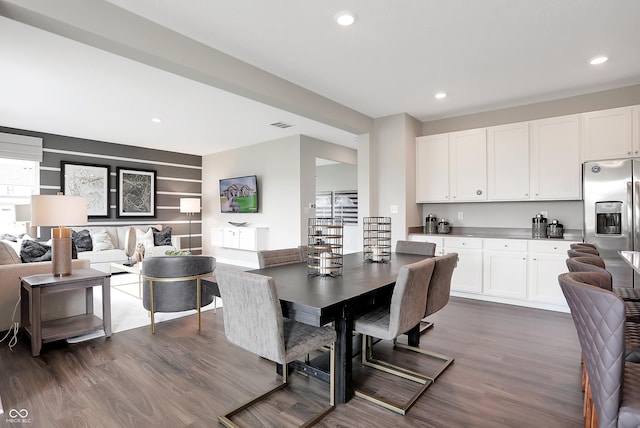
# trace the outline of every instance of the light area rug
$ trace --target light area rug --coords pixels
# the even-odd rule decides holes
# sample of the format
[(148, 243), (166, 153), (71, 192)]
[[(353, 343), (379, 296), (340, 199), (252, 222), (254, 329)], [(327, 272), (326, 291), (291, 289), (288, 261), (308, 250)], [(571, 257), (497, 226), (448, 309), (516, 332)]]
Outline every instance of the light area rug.
[[(111, 305), (112, 333), (116, 333), (145, 326), (150, 326), (150, 316), (148, 311), (142, 306), (142, 300), (138, 297), (138, 290), (137, 275), (131, 274), (119, 274), (111, 276)], [(155, 315), (155, 324), (190, 315), (197, 314), (196, 310), (171, 313), (163, 313), (157, 312)], [(94, 307), (94, 314), (102, 319), (102, 288), (98, 286), (93, 289)], [(101, 330), (94, 333), (76, 337), (66, 340), (70, 343), (74, 343), (95, 338), (104, 336), (104, 331)], [(203, 311), (214, 310), (214, 302), (200, 309)], [(217, 308), (222, 308), (222, 302), (220, 298), (216, 298), (215, 303)]]

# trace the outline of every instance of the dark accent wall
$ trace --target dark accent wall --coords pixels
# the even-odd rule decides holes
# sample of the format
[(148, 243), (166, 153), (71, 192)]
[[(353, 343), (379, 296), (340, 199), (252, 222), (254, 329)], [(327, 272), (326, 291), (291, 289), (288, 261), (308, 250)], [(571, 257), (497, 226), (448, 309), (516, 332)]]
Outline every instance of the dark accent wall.
[[(89, 223), (94, 226), (128, 224), (160, 224), (173, 227), (172, 235), (181, 236), (181, 249), (189, 248), (189, 217), (179, 212), (179, 202), (181, 197), (194, 197), (202, 199), (202, 157), (193, 155), (131, 146), (10, 128), (0, 127), (0, 132), (39, 137), (43, 139), (43, 160), (40, 165), (40, 194), (55, 194), (61, 190), (61, 161), (91, 164), (110, 165), (109, 194), (109, 218), (90, 218)], [(156, 217), (137, 217), (117, 218), (116, 167), (121, 167), (156, 171)], [(191, 246), (194, 254), (200, 254), (202, 246), (202, 230), (201, 213), (191, 216)], [(42, 237), (47, 238), (48, 231), (42, 230)]]

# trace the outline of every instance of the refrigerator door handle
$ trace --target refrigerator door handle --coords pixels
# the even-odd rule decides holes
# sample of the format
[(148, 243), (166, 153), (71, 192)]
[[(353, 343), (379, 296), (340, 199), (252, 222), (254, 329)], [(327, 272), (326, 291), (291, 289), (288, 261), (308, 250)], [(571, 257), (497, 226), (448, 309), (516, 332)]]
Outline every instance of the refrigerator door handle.
[(640, 206), (638, 205), (640, 192), (640, 181), (634, 180), (633, 202), (631, 206), (633, 211), (633, 224), (631, 241), (633, 245), (633, 250), (636, 251), (640, 248), (638, 240), (638, 236), (640, 229)]

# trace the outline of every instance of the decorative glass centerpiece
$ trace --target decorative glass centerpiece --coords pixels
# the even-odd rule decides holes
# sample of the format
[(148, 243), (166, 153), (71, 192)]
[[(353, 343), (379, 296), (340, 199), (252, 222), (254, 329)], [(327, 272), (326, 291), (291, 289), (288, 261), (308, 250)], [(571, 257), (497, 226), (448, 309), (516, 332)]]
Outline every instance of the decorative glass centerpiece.
[(307, 263), (309, 275), (334, 276), (341, 275), (343, 270), (343, 220), (340, 218), (310, 218), (308, 222), (308, 256)]
[(363, 217), (363, 255), (364, 261), (369, 262), (382, 263), (390, 261), (391, 255), (391, 217)]

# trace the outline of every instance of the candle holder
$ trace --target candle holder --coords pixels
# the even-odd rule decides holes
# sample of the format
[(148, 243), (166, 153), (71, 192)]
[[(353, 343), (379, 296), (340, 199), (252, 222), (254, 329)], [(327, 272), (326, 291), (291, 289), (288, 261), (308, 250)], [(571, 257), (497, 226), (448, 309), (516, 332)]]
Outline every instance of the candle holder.
[(342, 274), (343, 268), (343, 220), (335, 218), (310, 218), (308, 222), (308, 241), (307, 258), (308, 274), (314, 276), (337, 276)]
[(382, 263), (389, 262), (391, 258), (391, 217), (363, 217), (363, 259), (367, 262)]

